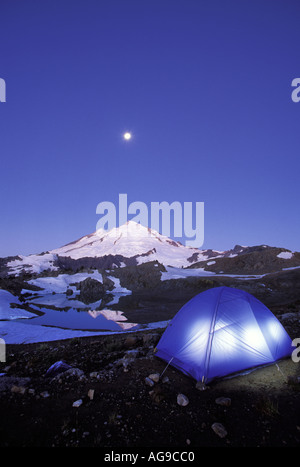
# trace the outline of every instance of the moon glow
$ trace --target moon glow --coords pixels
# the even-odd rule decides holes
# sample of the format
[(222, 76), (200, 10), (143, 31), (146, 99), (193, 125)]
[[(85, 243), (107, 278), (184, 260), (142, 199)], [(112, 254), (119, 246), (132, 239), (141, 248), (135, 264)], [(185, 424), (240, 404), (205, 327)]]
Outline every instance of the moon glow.
[(130, 140), (132, 137), (131, 133), (127, 132), (123, 134), (124, 141), (125, 140), (127, 141)]

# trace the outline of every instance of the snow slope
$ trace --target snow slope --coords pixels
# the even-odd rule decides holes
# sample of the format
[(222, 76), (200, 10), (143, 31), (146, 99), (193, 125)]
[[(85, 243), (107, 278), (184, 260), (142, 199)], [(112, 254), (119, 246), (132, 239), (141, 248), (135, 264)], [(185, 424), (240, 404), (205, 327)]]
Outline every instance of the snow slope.
[[(108, 231), (100, 229), (95, 232), (54, 250), (43, 254), (36, 254), (25, 256), (19, 256), (20, 259), (16, 259), (7, 263), (9, 270), (8, 274), (13, 274), (18, 275), (23, 271), (31, 273), (40, 273), (47, 269), (54, 270), (58, 269), (55, 262), (59, 256), (64, 257), (68, 257), (75, 260), (85, 258), (99, 258), (110, 255), (114, 256), (118, 255), (127, 258), (135, 257), (137, 264), (156, 260), (165, 266), (182, 267), (188, 266), (194, 262), (208, 259), (209, 255), (206, 251), (202, 251), (196, 248), (184, 246), (180, 242), (176, 242), (167, 237), (160, 234), (156, 231), (145, 227), (133, 221), (128, 221), (126, 224)], [(189, 260), (193, 255), (193, 259)]]

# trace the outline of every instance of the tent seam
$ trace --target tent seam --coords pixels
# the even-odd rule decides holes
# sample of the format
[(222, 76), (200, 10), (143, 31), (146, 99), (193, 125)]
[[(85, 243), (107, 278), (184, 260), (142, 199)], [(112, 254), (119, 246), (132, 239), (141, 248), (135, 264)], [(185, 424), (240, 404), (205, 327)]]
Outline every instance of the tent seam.
[(275, 361), (275, 357), (272, 352), (266, 339), (264, 334), (261, 330), (261, 328), (257, 319), (250, 301), (250, 297), (247, 295), (246, 297), (253, 315), (253, 316), (260, 331), (262, 335), (267, 348), (268, 348), (271, 358), (272, 356), (273, 361)]
[(205, 382), (207, 378), (207, 375), (210, 361), (212, 345), (214, 335), (214, 331), (217, 313), (221, 297), (222, 294), (224, 290), (224, 288), (222, 288), (219, 295), (218, 299), (216, 303), (211, 325), (209, 335), (209, 339), (207, 344), (206, 353), (206, 358), (204, 368), (203, 382)]

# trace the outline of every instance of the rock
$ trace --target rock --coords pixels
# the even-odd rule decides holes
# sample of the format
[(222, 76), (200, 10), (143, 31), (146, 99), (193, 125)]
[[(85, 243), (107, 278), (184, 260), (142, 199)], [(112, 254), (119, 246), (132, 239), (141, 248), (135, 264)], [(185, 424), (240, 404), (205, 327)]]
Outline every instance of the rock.
[(153, 384), (155, 384), (153, 380), (148, 377), (145, 378), (145, 383), (149, 386), (151, 387), (155, 385)]
[[(10, 391), (13, 387), (17, 388), (17, 387), (21, 388), (26, 387), (29, 383), (31, 378), (25, 377), (5, 376), (5, 375), (0, 378), (0, 394), (6, 391)], [(15, 389), (11, 392), (19, 392), (17, 391), (19, 390)], [(20, 392), (18, 393), (22, 393), (22, 391)]]
[(138, 339), (137, 338), (136, 336), (127, 336), (125, 340), (125, 346), (128, 348), (132, 347), (137, 344)]
[(115, 282), (107, 277), (105, 273), (103, 271), (102, 273), (102, 280), (103, 285), (106, 290), (111, 291), (115, 288)]
[(159, 386), (155, 386), (154, 389), (149, 392), (149, 394), (153, 401), (157, 404), (158, 404), (163, 400), (165, 399), (165, 394), (161, 387)]
[(48, 391), (44, 391), (40, 393), (40, 395), (42, 398), (46, 398), (50, 397), (50, 395)]
[[(139, 356), (140, 350), (140, 349), (136, 348), (138, 349), (133, 349), (126, 351), (126, 356), (131, 359), (132, 361)], [(123, 357), (124, 359), (125, 357), (125, 356)]]
[(199, 380), (196, 384), (196, 389), (203, 391), (209, 389), (209, 387), (205, 385), (206, 384), (200, 381)]
[(14, 385), (11, 387), (11, 391), (12, 393), (23, 394), (21, 395), (25, 394), (26, 390), (27, 389), (23, 386), (19, 386)]
[(287, 381), (289, 385), (299, 385), (300, 383), (300, 376), (288, 376)]
[(94, 396), (94, 389), (89, 389), (88, 394), (89, 399), (92, 400), (93, 400)]
[(99, 281), (95, 279), (89, 277), (84, 280), (76, 284), (76, 288), (80, 290), (79, 299), (87, 304), (96, 302), (104, 297), (106, 293), (107, 288)]
[(165, 384), (170, 382), (170, 381), (168, 376), (164, 376), (162, 379), (162, 383)]
[(45, 376), (48, 377), (55, 377), (55, 376), (68, 370), (71, 369), (71, 366), (61, 360), (56, 362), (51, 366), (49, 368), (47, 371)]
[(177, 399), (177, 404), (181, 406), (187, 406), (189, 404), (189, 400), (188, 397), (183, 394), (178, 394)]
[(82, 399), (80, 399), (76, 401), (72, 404), (72, 408), (73, 407), (77, 408), (81, 406), (83, 402)]
[(156, 344), (160, 337), (158, 333), (150, 333), (143, 335), (143, 345), (148, 346), (151, 344)]
[(227, 397), (220, 397), (215, 400), (216, 404), (223, 406), (226, 406), (227, 407), (231, 405), (231, 398)]
[(123, 357), (122, 362), (123, 370), (124, 372), (128, 372), (130, 364), (131, 364), (133, 360), (129, 358)]
[(73, 368), (69, 367), (71, 368), (65, 371), (56, 375), (51, 381), (52, 382), (56, 381), (60, 379), (66, 380), (70, 378), (78, 378), (80, 382), (81, 381), (85, 379), (84, 372), (81, 370), (77, 368)]
[(118, 367), (123, 366), (124, 373), (125, 372), (127, 372), (129, 370), (130, 366), (134, 361), (137, 357), (139, 353), (139, 351), (138, 349), (134, 349), (126, 352), (126, 353), (122, 358), (117, 360), (114, 362), (114, 366)]
[(211, 427), (214, 432), (221, 438), (223, 438), (227, 436), (227, 431), (223, 425), (220, 423), (217, 422), (213, 423)]
[(100, 379), (99, 378), (99, 373), (97, 372), (92, 372), (89, 374), (90, 378)]
[(161, 376), (157, 373), (153, 374), (151, 374), (150, 373), (149, 378), (156, 383), (159, 381), (160, 377)]
[(298, 320), (300, 317), (300, 312), (287, 312), (289, 313), (285, 313), (280, 316), (280, 320), (282, 321), (289, 320)]
[(82, 379), (84, 376), (84, 372), (81, 370), (77, 368), (72, 368), (63, 373), (67, 377), (76, 377), (80, 379)]

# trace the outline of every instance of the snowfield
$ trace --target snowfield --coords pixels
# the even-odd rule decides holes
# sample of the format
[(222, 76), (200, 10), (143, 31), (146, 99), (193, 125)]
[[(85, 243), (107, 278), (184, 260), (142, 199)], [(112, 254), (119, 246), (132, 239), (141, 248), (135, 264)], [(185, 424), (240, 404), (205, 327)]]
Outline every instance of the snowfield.
[[(150, 261), (157, 261), (166, 266), (185, 267), (197, 261), (207, 260), (210, 256), (204, 251), (202, 251), (197, 248), (188, 247), (141, 225), (133, 221), (128, 221), (127, 223), (119, 227), (107, 231), (100, 229), (95, 232), (54, 250), (43, 254), (36, 254), (25, 256), (19, 255), (19, 259), (8, 262), (7, 266), (10, 270), (8, 274), (18, 275), (23, 271), (30, 273), (40, 273), (45, 270), (50, 270), (54, 271), (59, 269), (54, 264), (58, 256), (69, 257), (72, 259), (91, 258), (99, 258), (110, 255), (118, 255), (127, 258), (135, 257), (138, 265)], [(217, 254), (222, 254), (222, 252), (214, 252)], [(188, 260), (194, 255), (193, 260)], [(124, 261), (121, 266), (125, 266)]]
[(88, 336), (113, 334), (113, 331), (93, 331), (82, 331), (78, 330), (62, 329), (54, 327), (25, 324), (18, 322), (5, 321), (0, 323), (0, 337), (4, 340), (6, 344), (15, 344), (34, 343), (68, 339), (70, 338)]
[(277, 255), (278, 258), (285, 259), (291, 259), (293, 257), (293, 253), (288, 251), (284, 251), (286, 252), (282, 252)]
[(29, 284), (37, 286), (43, 289), (47, 293), (53, 293), (51, 292), (60, 293), (65, 293), (68, 288), (72, 289), (74, 293), (79, 293), (75, 286), (71, 286), (69, 284), (78, 283), (84, 280), (89, 277), (97, 280), (102, 283), (102, 275), (98, 271), (94, 271), (91, 273), (87, 273), (65, 274), (61, 274), (56, 277), (44, 277), (38, 278), (28, 281)]
[(163, 281), (167, 280), (184, 278), (193, 276), (200, 277), (215, 277), (222, 276), (231, 277), (239, 279), (249, 280), (253, 279), (262, 278), (265, 274), (260, 275), (256, 275), (228, 274), (218, 273), (207, 271), (203, 268), (197, 268), (187, 269), (172, 267), (166, 267), (166, 272), (162, 272), (161, 279)]
[(7, 273), (17, 275), (23, 270), (30, 273), (40, 273), (45, 270), (49, 269), (54, 271), (59, 269), (52, 264), (56, 259), (56, 255), (50, 253), (47, 254), (35, 255), (22, 256), (24, 255), (18, 255), (22, 259), (17, 259), (9, 262), (7, 265), (11, 270)]
[(182, 266), (187, 266), (191, 264), (188, 260), (194, 253), (200, 254), (200, 259), (207, 259), (207, 256), (202, 254), (200, 250), (196, 248), (187, 247), (164, 236), (133, 221), (129, 221), (125, 224), (109, 231), (100, 230), (62, 247), (51, 251), (52, 255), (67, 256), (74, 259), (85, 257), (101, 257), (107, 255), (120, 255), (129, 258), (134, 256), (138, 256), (137, 260), (139, 265), (140, 263), (156, 260), (165, 265)]

